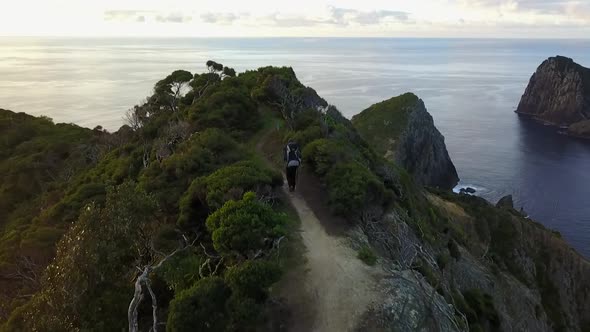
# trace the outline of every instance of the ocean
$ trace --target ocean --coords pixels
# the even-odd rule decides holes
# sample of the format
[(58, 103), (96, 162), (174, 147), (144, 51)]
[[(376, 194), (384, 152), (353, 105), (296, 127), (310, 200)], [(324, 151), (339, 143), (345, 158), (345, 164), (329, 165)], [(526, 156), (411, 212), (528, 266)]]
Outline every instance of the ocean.
[(560, 135), (552, 128), (520, 118), (514, 112), (531, 75), (544, 59), (558, 54), (570, 57), (584, 66), (590, 67), (590, 40), (424, 39), (350, 38), (247, 38), (191, 39), (129, 38), (122, 39), (30, 38), (0, 37), (0, 107), (18, 112), (49, 116), (56, 122), (70, 122), (89, 127), (100, 125), (114, 131), (123, 123), (123, 113), (150, 94), (154, 83), (176, 69), (204, 72), (206, 60), (211, 59), (241, 71), (267, 65), (292, 66), (303, 83), (310, 86), (349, 118), (376, 102), (410, 91), (422, 98), (446, 140), (447, 147), (461, 179), (460, 185), (476, 188), (477, 194), (493, 202), (508, 194), (514, 195), (516, 208), (523, 207), (530, 217), (559, 232), (581, 254), (590, 257), (590, 142)]

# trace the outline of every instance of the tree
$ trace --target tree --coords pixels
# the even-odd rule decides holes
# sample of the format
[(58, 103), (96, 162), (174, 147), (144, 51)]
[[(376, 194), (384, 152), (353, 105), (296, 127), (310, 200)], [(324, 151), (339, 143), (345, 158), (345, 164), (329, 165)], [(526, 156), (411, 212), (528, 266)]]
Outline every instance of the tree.
[(206, 65), (210, 73), (218, 73), (223, 71), (224, 66), (221, 64), (211, 60), (206, 61)]
[(266, 248), (270, 249), (268, 243), (284, 235), (283, 227), (285, 223), (284, 215), (274, 212), (270, 206), (260, 202), (256, 199), (256, 195), (252, 192), (247, 192), (241, 201), (229, 201), (207, 219), (206, 224), (208, 229), (212, 234), (214, 248), (223, 255), (231, 257), (236, 257), (255, 258), (261, 256)]
[(124, 118), (124, 122), (134, 131), (135, 131), (142, 127), (142, 117), (140, 114), (140, 107), (136, 105), (134, 108), (131, 108), (126, 111)]
[(236, 75), (236, 73), (234, 69), (229, 67), (224, 67), (223, 69), (222, 76), (225, 77), (235, 77)]
[(171, 301), (166, 328), (168, 332), (201, 331), (224, 331), (227, 324), (227, 314), (225, 308), (225, 304), (231, 293), (230, 289), (226, 285), (222, 279), (218, 277), (209, 277), (200, 280), (192, 287), (182, 292)]
[(157, 82), (154, 88), (154, 93), (163, 99), (167, 105), (168, 104), (172, 111), (176, 111), (178, 101), (182, 95), (183, 90), (186, 85), (193, 79), (193, 75), (189, 72), (184, 70), (176, 70), (169, 75), (164, 79)]
[(117, 187), (111, 187), (108, 191), (105, 206), (101, 207), (95, 204), (90, 204), (83, 208), (80, 217), (59, 243), (55, 260), (47, 269), (41, 285), (41, 291), (33, 297), (19, 317), (13, 317), (11, 325), (24, 326), (25, 330), (58, 331), (85, 329), (106, 330), (121, 330), (125, 325), (124, 315), (128, 301), (128, 293), (130, 289), (129, 278), (137, 261), (147, 260), (146, 235), (156, 210), (156, 204), (152, 197), (136, 187), (134, 183), (127, 182)]
[(193, 89), (193, 96), (192, 105), (199, 99), (214, 85), (221, 80), (220, 76), (214, 72), (208, 72), (210, 73), (195, 74), (193, 79), (190, 84)]

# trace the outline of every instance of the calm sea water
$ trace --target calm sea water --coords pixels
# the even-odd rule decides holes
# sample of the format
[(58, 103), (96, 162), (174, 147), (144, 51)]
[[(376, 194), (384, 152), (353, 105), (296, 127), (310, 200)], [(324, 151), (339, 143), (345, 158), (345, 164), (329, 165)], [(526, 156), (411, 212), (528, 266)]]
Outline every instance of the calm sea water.
[(203, 72), (205, 60), (212, 59), (241, 71), (267, 65), (293, 66), (301, 81), (312, 87), (349, 117), (378, 101), (409, 91), (415, 92), (424, 100), (438, 127), (446, 138), (447, 146), (461, 178), (461, 184), (477, 188), (480, 195), (494, 202), (503, 195), (514, 194), (517, 208), (524, 207), (531, 217), (560, 232), (581, 253), (590, 258), (590, 142), (561, 136), (552, 129), (520, 119), (513, 113), (532, 73), (545, 58), (559, 54), (574, 58), (580, 64), (590, 67), (590, 40), (533, 40), (360, 39), (71, 39), (0, 38), (0, 107), (40, 115), (48, 115), (58, 122), (71, 122), (90, 127), (100, 125), (115, 131), (121, 124), (123, 112), (150, 94), (153, 83), (177, 68)]

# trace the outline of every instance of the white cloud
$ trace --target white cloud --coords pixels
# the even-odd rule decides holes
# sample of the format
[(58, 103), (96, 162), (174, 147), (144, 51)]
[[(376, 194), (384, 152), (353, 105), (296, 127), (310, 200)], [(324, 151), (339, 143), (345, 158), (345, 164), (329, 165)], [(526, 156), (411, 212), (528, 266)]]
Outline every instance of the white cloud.
[(91, 1), (69, 0), (19, 0), (4, 4), (0, 16), (0, 35), (72, 35), (209, 36), (376, 36), (487, 37), (590, 37), (590, 2), (585, 0), (362, 0), (318, 0), (300, 0), (289, 2), (258, 0), (203, 0), (196, 2), (192, 0), (113, 0)]
[[(216, 13), (208, 12), (200, 15), (201, 20), (206, 23), (219, 24), (232, 24), (232, 23), (240, 18), (241, 17), (236, 14), (232, 13)], [(247, 14), (243, 14), (243, 16), (250, 16)]]

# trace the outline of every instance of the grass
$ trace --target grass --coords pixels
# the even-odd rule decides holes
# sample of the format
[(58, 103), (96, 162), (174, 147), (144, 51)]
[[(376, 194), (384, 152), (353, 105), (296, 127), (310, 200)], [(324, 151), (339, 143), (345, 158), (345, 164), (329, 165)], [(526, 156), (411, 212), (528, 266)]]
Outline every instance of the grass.
[(470, 330), (475, 331), (482, 331), (486, 330), (493, 331), (500, 331), (500, 319), (494, 305), (492, 296), (477, 289), (467, 290), (461, 294), (458, 290), (453, 289), (451, 294), (454, 302), (457, 309), (465, 315), (468, 321)]
[(365, 245), (366, 246), (361, 247), (359, 251), (358, 252), (357, 257), (361, 260), (366, 264), (370, 266), (371, 266), (375, 265), (377, 261), (377, 257), (376, 255), (370, 247)]

